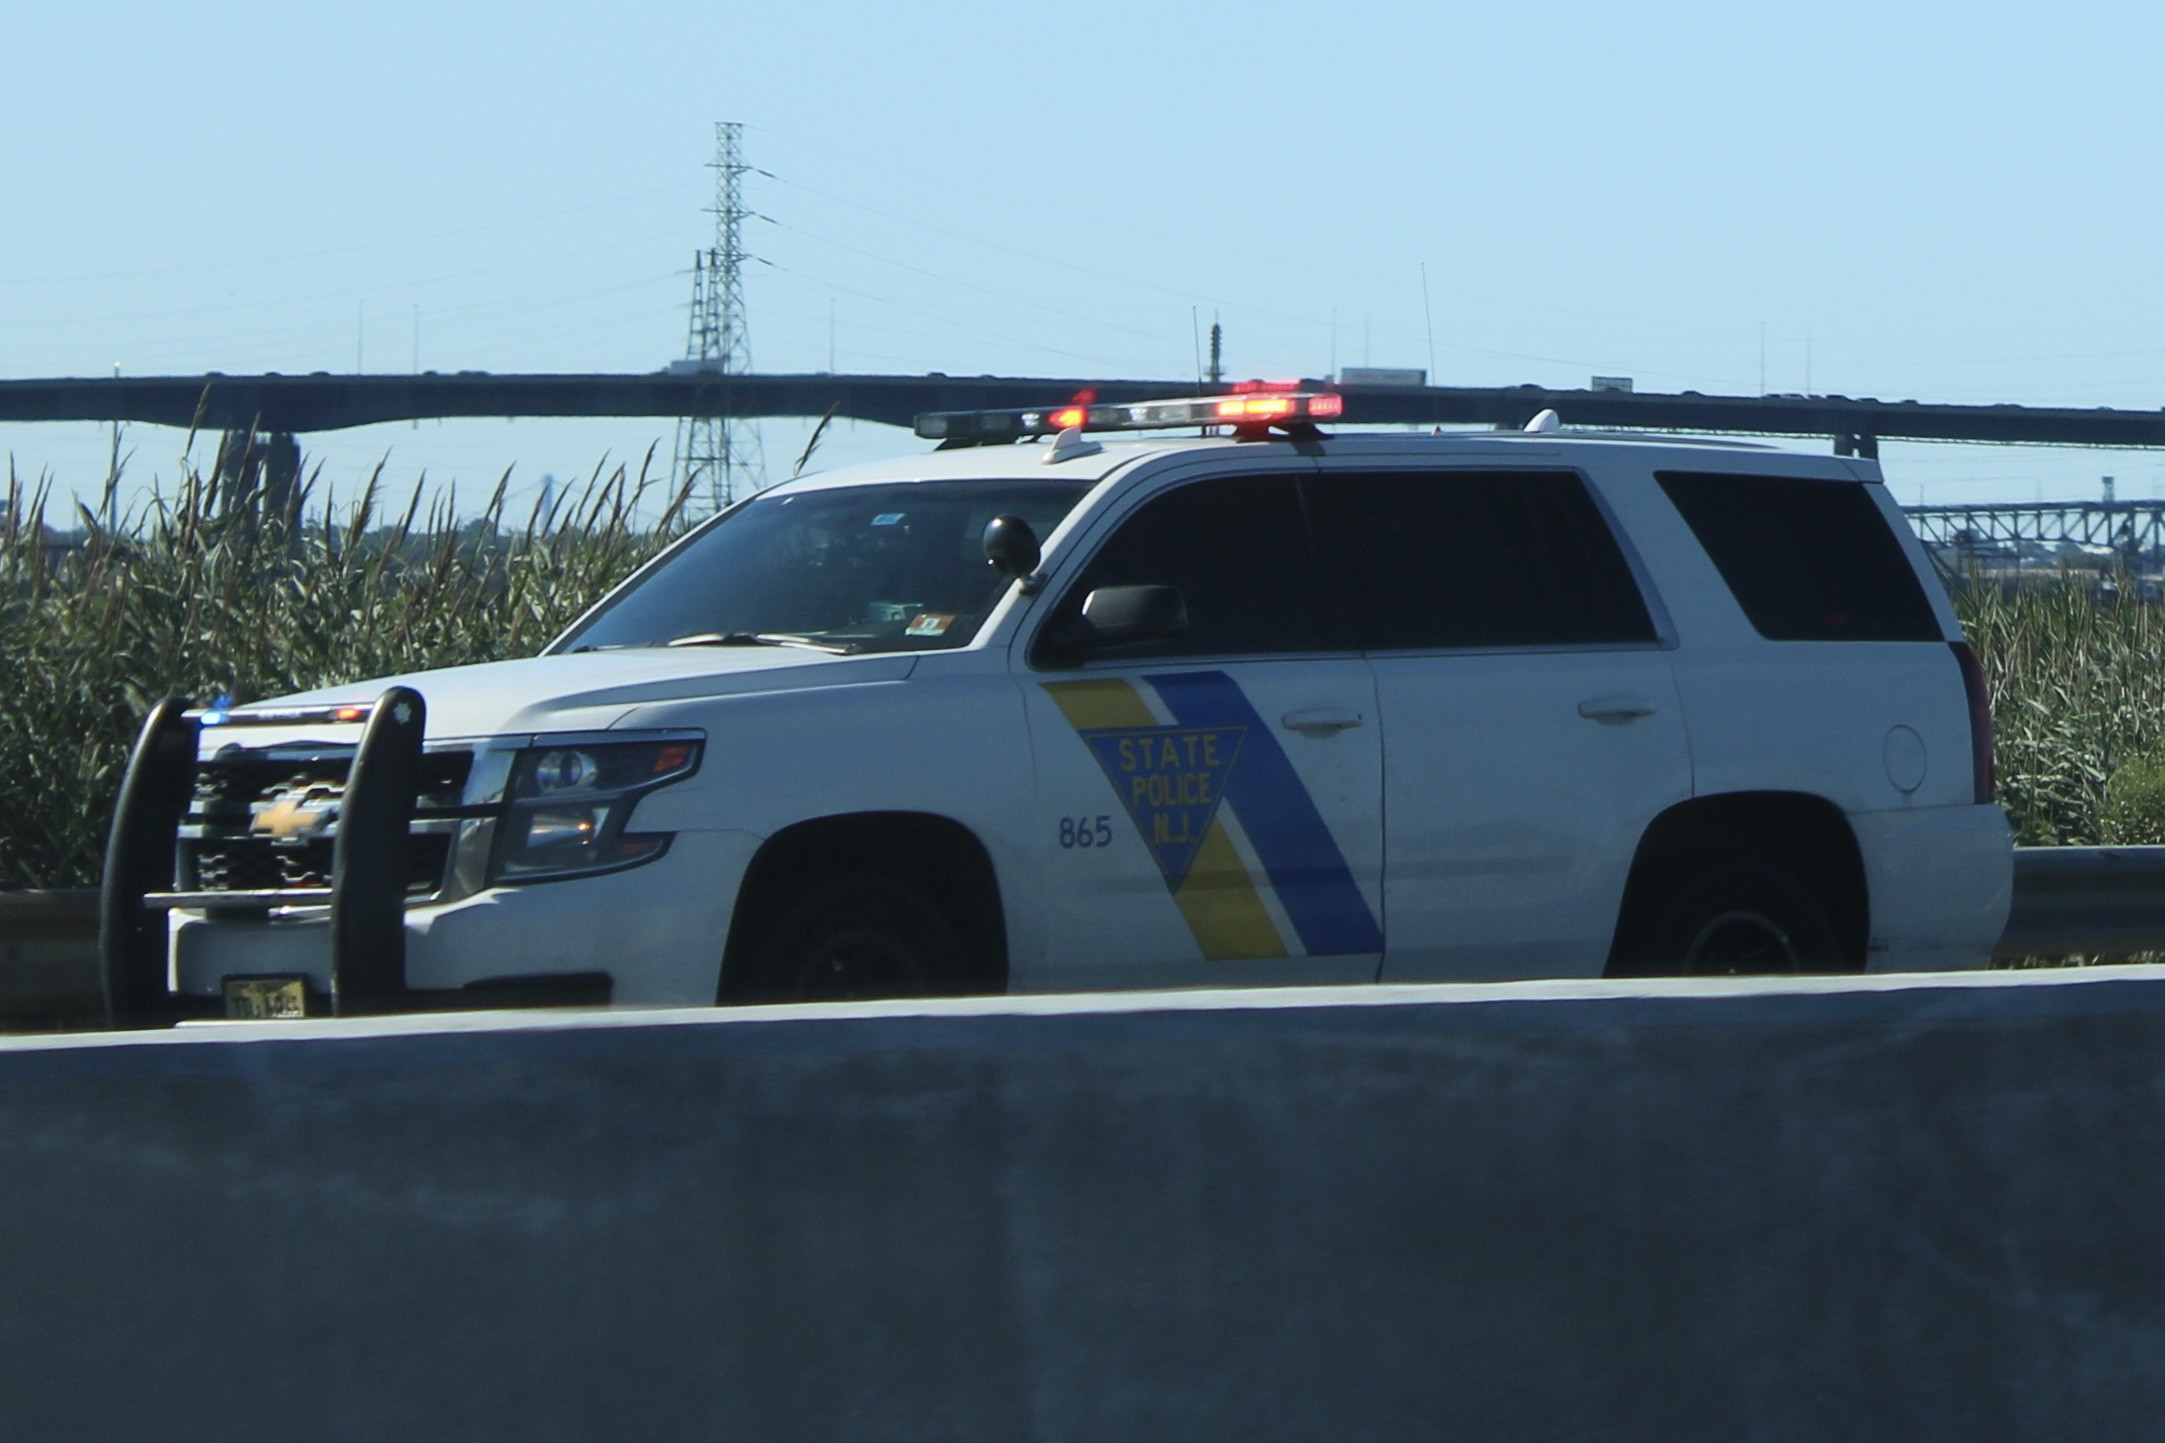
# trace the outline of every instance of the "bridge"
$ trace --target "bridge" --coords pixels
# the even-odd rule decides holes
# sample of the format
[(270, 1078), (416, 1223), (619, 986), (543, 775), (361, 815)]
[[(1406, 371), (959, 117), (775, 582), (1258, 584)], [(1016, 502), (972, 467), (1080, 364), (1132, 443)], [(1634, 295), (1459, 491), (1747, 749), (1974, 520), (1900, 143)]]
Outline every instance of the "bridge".
[(2020, 558), (2026, 550), (2070, 544), (2113, 550), (2130, 567), (2165, 556), (2165, 501), (2095, 501), (1913, 506), (1903, 509), (1922, 540), (1977, 560), (1998, 557)]
[[(775, 374), (730, 375), (680, 366), (645, 374), (208, 375), (137, 378), (55, 378), (0, 381), (0, 422), (135, 422), (227, 432), (289, 436), (392, 421), (466, 417), (816, 417), (827, 414), (906, 427), (923, 411), (1056, 405), (1089, 390), (1102, 402), (1126, 402), (1229, 390), (1182, 380), (923, 375)], [(1732, 396), (1563, 389), (1344, 385), (1346, 424), (1521, 426), (1541, 410), (1555, 408), (1572, 427), (1830, 438), (1837, 453), (1875, 456), (1881, 439), (2132, 448), (2165, 447), (2165, 411), (1952, 405), (1828, 396)]]

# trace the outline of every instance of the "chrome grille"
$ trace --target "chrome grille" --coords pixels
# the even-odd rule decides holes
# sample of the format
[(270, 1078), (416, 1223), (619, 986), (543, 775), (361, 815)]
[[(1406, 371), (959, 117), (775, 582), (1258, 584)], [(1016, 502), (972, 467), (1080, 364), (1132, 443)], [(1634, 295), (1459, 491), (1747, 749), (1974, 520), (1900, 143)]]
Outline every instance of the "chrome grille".
[[(338, 809), (355, 751), (350, 747), (233, 749), (198, 762), (193, 798), (179, 836), (177, 885), (184, 891), (206, 893), (329, 888), (333, 867)], [(444, 890), (457, 823), (455, 816), (431, 816), (459, 811), (474, 755), (468, 749), (424, 752), (412, 831), (412, 869), (406, 886), (409, 902), (424, 899)]]

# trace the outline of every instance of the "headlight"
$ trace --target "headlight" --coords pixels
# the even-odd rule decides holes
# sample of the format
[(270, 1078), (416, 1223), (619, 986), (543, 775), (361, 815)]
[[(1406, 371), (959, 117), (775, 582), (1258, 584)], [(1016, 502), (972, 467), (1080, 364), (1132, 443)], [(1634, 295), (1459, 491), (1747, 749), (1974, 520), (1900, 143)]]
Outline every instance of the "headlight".
[(599, 772), (599, 764), (591, 754), (583, 750), (555, 748), (539, 754), (532, 764), (531, 776), (535, 789), (543, 793), (574, 791), (590, 785)]
[(623, 827), (638, 799), (653, 789), (689, 777), (697, 768), (702, 748), (698, 740), (668, 738), (621, 742), (581, 740), (579, 745), (542, 745), (520, 752), (514, 760), (489, 872), (490, 883), (538, 881), (615, 870), (653, 859), (667, 849), (667, 834), (625, 834)]

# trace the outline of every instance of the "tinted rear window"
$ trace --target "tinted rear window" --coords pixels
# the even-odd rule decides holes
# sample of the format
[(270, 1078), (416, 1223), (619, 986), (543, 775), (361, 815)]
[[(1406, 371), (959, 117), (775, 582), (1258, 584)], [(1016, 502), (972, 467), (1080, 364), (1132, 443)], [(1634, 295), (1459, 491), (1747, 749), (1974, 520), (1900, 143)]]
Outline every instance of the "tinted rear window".
[(1345, 588), (1362, 601), (1361, 629), (1366, 646), (1376, 650), (1510, 648), (1653, 643), (1656, 631), (1626, 559), (1582, 479), (1573, 473), (1447, 472), (1325, 474), (1309, 483), (1317, 529), (1327, 541)]
[(1665, 471), (1656, 477), (1706, 550), (1753, 626), (1767, 639), (1781, 641), (1942, 641), (1938, 619), (1908, 559), (1864, 483)]

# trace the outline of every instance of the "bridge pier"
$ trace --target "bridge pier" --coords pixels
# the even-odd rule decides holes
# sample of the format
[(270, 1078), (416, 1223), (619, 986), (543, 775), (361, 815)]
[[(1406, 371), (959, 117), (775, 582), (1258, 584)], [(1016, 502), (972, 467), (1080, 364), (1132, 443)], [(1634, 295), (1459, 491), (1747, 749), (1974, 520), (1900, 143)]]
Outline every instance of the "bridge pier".
[(217, 509), (227, 515), (246, 514), (260, 520), (276, 516), (293, 523), (301, 452), (296, 437), (286, 430), (260, 434), (254, 427), (224, 430), (219, 441), (214, 468), (213, 501)]

